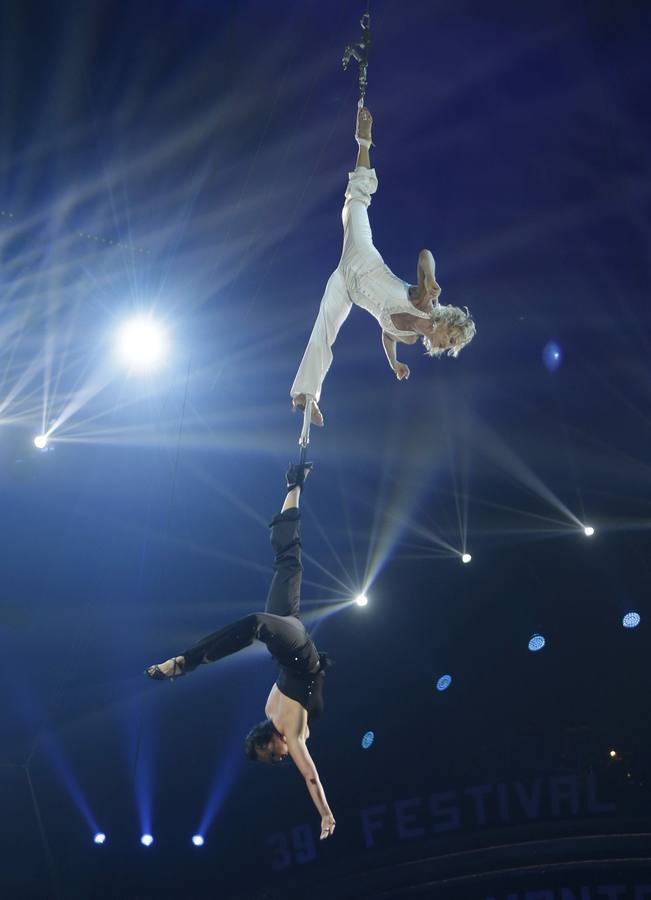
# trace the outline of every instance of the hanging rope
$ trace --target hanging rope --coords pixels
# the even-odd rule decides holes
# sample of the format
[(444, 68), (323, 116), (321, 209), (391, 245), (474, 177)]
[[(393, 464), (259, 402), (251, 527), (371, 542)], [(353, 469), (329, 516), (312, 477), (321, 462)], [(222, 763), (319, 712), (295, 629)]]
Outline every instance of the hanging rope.
[(370, 0), (367, 0), (367, 9), (360, 21), (362, 31), (360, 41), (355, 44), (347, 44), (345, 48), (342, 63), (343, 69), (346, 71), (352, 57), (357, 61), (359, 68), (359, 98), (358, 105), (360, 108), (364, 105), (367, 86), (368, 53), (370, 45)]

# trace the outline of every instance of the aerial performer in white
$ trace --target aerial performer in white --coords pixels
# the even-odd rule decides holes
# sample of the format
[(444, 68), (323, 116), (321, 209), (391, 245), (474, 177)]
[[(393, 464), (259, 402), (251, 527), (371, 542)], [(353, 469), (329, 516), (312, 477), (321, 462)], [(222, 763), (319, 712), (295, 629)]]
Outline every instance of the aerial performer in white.
[(370, 162), (372, 119), (370, 111), (363, 105), (358, 108), (356, 138), (359, 148), (354, 172), (350, 173), (342, 215), (344, 234), (342, 255), (338, 266), (329, 278), (309, 341), (290, 392), (294, 409), (305, 409), (306, 399), (312, 399), (311, 423), (321, 426), (325, 423), (318, 405), (323, 381), (333, 359), (332, 346), (354, 303), (370, 312), (380, 324), (382, 344), (390, 367), (400, 381), (409, 379), (409, 367), (397, 359), (396, 343), (414, 344), (421, 338), (429, 356), (457, 356), (475, 335), (475, 325), (467, 310), (439, 303), (441, 289), (436, 279), (434, 258), (428, 249), (421, 250), (418, 257), (417, 283), (412, 285), (395, 276), (373, 244), (368, 209), (379, 182)]

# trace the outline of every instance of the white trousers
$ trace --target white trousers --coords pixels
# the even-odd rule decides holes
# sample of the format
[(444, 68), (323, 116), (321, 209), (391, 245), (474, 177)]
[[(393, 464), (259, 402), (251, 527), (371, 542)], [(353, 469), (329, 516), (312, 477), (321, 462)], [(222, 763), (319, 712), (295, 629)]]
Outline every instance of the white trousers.
[(378, 184), (374, 169), (358, 167), (349, 176), (342, 216), (344, 234), (342, 255), (339, 264), (328, 280), (308, 343), (290, 392), (293, 397), (302, 394), (309, 394), (318, 401), (320, 397), (322, 384), (333, 359), (332, 348), (340, 328), (350, 312), (354, 287), (360, 275), (383, 264), (382, 257), (373, 244), (372, 233), (367, 211)]

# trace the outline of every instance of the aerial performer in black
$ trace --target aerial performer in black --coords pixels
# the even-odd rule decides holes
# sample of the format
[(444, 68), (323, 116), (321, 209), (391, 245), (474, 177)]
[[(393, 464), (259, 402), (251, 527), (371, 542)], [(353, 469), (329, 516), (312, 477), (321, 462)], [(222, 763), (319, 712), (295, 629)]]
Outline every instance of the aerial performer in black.
[(148, 676), (157, 680), (169, 680), (186, 674), (201, 665), (215, 662), (250, 645), (256, 640), (264, 642), (279, 668), (279, 674), (265, 705), (265, 719), (251, 730), (245, 741), (245, 752), (250, 760), (268, 763), (280, 763), (289, 756), (305, 779), (308, 790), (321, 818), (321, 840), (334, 834), (335, 821), (314, 763), (306, 745), (310, 719), (320, 716), (323, 710), (323, 687), (328, 660), (326, 654), (319, 653), (299, 617), (302, 574), (299, 498), (312, 463), (290, 465), (287, 475), (287, 493), (281, 511), (271, 522), (271, 542), (275, 554), (274, 571), (264, 612), (253, 613), (205, 637), (188, 650), (146, 670)]
[(390, 367), (400, 381), (409, 379), (409, 367), (397, 359), (396, 346), (397, 342), (411, 344), (421, 339), (429, 356), (457, 356), (475, 335), (475, 325), (467, 310), (439, 303), (441, 289), (436, 279), (434, 258), (428, 249), (421, 250), (418, 257), (416, 285), (411, 285), (393, 274), (373, 244), (368, 208), (379, 183), (370, 162), (372, 115), (360, 101), (357, 117), (356, 140), (359, 148), (354, 172), (350, 173), (342, 215), (344, 234), (342, 255), (338, 266), (329, 278), (309, 341), (290, 392), (294, 409), (305, 409), (306, 399), (312, 399), (311, 424), (323, 426), (323, 417), (318, 405), (322, 384), (332, 361), (332, 346), (354, 303), (371, 313), (380, 325), (384, 350)]

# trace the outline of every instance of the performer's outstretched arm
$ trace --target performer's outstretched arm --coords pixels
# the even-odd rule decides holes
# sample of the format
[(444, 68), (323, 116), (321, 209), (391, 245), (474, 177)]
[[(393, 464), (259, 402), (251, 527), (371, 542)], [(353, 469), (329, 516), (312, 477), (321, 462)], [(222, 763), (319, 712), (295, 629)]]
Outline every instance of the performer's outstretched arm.
[(396, 351), (396, 341), (389, 335), (386, 332), (382, 332), (382, 342), (388, 362), (393, 372), (395, 373), (398, 380), (405, 380), (409, 378), (410, 372), (409, 367), (405, 364), (397, 360)]
[(335, 825), (335, 819), (330, 809), (315, 765), (309, 753), (304, 738), (294, 735), (286, 734), (286, 740), (289, 753), (296, 766), (305, 779), (308, 790), (315, 806), (321, 817), (321, 830), (320, 839), (325, 839), (334, 833)]

